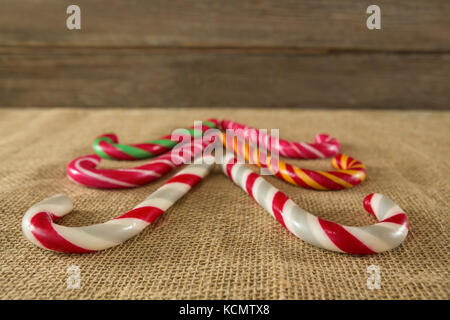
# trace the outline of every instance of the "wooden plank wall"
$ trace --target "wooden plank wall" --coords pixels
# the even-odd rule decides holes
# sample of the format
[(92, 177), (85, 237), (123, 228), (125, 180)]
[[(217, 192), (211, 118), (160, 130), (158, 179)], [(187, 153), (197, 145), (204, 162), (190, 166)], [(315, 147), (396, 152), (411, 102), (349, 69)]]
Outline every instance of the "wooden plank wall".
[[(392, 1), (339, 0), (126, 0), (67, 1), (63, 0), (3, 0), (0, 5), (0, 106), (27, 107), (53, 106), (82, 107), (264, 107), (355, 108), (450, 109), (450, 0), (400, 0)], [(74, 3), (81, 7), (82, 30), (66, 29), (66, 7)], [(366, 26), (366, 9), (372, 3), (381, 7), (382, 30), (368, 30)]]

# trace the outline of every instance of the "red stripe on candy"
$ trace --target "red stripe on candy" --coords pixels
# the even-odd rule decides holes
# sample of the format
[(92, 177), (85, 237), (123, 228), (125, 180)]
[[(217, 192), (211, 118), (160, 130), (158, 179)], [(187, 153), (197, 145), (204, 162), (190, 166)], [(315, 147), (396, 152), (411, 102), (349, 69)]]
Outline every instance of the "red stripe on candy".
[(340, 190), (345, 188), (345, 187), (320, 174), (316, 172), (311, 170), (303, 169), (303, 172), (307, 175), (313, 180), (320, 185), (328, 189), (335, 190)]
[(382, 222), (388, 222), (397, 224), (404, 225), (409, 229), (409, 221), (405, 213), (400, 213), (381, 221)]
[(147, 207), (142, 207), (134, 209), (115, 219), (132, 218), (140, 219), (148, 223), (153, 223), (158, 217), (164, 213), (164, 211), (159, 208), (150, 206), (145, 206)]
[(202, 178), (196, 175), (192, 174), (182, 174), (175, 176), (169, 180), (166, 184), (179, 182), (177, 183), (183, 183), (188, 185), (191, 187), (192, 187), (202, 180)]
[(346, 164), (346, 168), (349, 168), (351, 161), (355, 160), (354, 159), (350, 157), (348, 157), (347, 160)]
[(100, 141), (98, 145), (107, 155), (113, 158), (121, 160), (136, 160), (135, 158), (119, 150), (108, 142), (102, 141)]
[(275, 195), (272, 202), (272, 209), (274, 213), (276, 219), (286, 228), (282, 215), (282, 211), (285, 204), (289, 199), (285, 194), (280, 191), (278, 191)]
[(311, 189), (312, 187), (307, 184), (301, 179), (298, 177), (293, 168), (293, 166), (287, 163), (285, 165), (290, 177), (293, 179), (296, 184), (304, 188), (306, 188)]
[[(131, 184), (137, 185), (141, 185), (155, 180), (159, 178), (159, 176), (154, 176), (147, 173), (138, 172), (122, 170), (121, 171), (112, 169), (113, 170), (107, 169), (102, 169), (98, 170), (91, 170), (92, 172), (108, 178)], [(165, 172), (161, 172), (164, 173), (171, 170), (170, 166)]]
[(374, 195), (374, 193), (372, 193), (365, 197), (363, 201), (363, 206), (367, 212), (368, 212), (373, 215), (373, 216), (377, 218), (375, 212), (373, 210), (371, 203), (372, 199)]
[(81, 184), (85, 186), (99, 188), (115, 189), (116, 188), (123, 188), (123, 186), (108, 182), (99, 180), (95, 178), (90, 177), (83, 174), (74, 169), (69, 169), (68, 167), (68, 177), (73, 181), (77, 183)]
[(140, 143), (142, 144), (134, 144), (130, 146), (135, 147), (143, 150), (150, 153), (155, 154), (153, 155), (164, 153), (172, 149), (165, 146), (156, 144)]
[[(306, 148), (302, 145), (299, 143), (295, 142), (293, 143), (301, 153), (302, 157), (302, 158), (309, 159), (315, 159), (319, 157), (314, 153), (308, 149)], [(308, 143), (307, 145), (309, 145)]]
[[(357, 175), (352, 175), (347, 173), (331, 171), (326, 172), (331, 175), (333, 175), (351, 184), (352, 185), (356, 185), (360, 183), (361, 183), (361, 179), (356, 176)], [(357, 170), (359, 169), (355, 169), (353, 170)]]
[(340, 225), (336, 223), (318, 218), (319, 223), (327, 235), (330, 239), (338, 248), (347, 253), (354, 254), (373, 254), (377, 253), (369, 248), (357, 238)]
[(246, 180), (246, 190), (249, 195), (253, 198), (254, 198), (253, 191), (252, 191), (254, 184), (256, 180), (259, 177), (257, 173), (251, 172), (253, 173), (249, 174)]
[(335, 158), (337, 166), (338, 166), (338, 169), (343, 169), (341, 162), (342, 154), (338, 154)]
[(233, 167), (234, 167), (235, 164), (231, 162), (232, 163), (228, 163), (226, 166), (226, 172), (229, 177), (233, 180), (231, 172)]
[(32, 230), (31, 231), (34, 236), (45, 248), (56, 251), (68, 253), (86, 253), (95, 252), (95, 250), (91, 250), (85, 249), (74, 244), (70, 242), (57, 233), (54, 227), (53, 229), (51, 216), (46, 212), (40, 212), (33, 216), (30, 222), (32, 226)]

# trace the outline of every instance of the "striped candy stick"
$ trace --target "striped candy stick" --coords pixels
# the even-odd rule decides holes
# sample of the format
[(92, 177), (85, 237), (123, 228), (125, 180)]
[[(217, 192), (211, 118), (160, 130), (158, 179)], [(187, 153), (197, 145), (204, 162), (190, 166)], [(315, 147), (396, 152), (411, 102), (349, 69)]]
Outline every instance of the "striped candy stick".
[(225, 174), (252, 197), (290, 232), (301, 239), (315, 246), (329, 250), (351, 254), (373, 254), (393, 249), (401, 244), (406, 237), (409, 229), (408, 218), (401, 208), (388, 198), (380, 194), (373, 193), (364, 198), (363, 204), (366, 210), (381, 222), (369, 226), (355, 227), (342, 225), (321, 219), (302, 209), (284, 194), (251, 170), (241, 164), (236, 164), (236, 159), (233, 154), (227, 153), (222, 168)]
[(134, 208), (121, 216), (101, 224), (81, 227), (67, 227), (56, 224), (53, 222), (72, 211), (73, 203), (69, 198), (63, 195), (57, 195), (46, 199), (32, 206), (25, 214), (22, 220), (22, 229), (26, 238), (37, 246), (54, 251), (69, 253), (88, 253), (106, 249), (118, 245), (141, 232), (146, 227), (153, 222), (178, 200), (188, 192), (209, 173), (212, 164), (192, 164), (181, 171)]
[(316, 135), (314, 143), (296, 142), (275, 138), (257, 129), (235, 122), (228, 120), (221, 120), (221, 126), (224, 130), (228, 129), (233, 130), (237, 136), (245, 139), (252, 143), (272, 152), (276, 152), (282, 156), (291, 158), (304, 159), (313, 159), (330, 157), (338, 154), (340, 149), (340, 144), (336, 139), (325, 134), (320, 134)]
[[(111, 132), (100, 136), (95, 139), (93, 146), (95, 153), (102, 158), (121, 160), (133, 160), (151, 158), (168, 151), (171, 149), (181, 141), (182, 137), (173, 138), (172, 135), (167, 135), (155, 140), (144, 143), (136, 144), (119, 144), (117, 136)], [(217, 127), (218, 121), (215, 119), (208, 119), (208, 121), (202, 121), (201, 132), (199, 132), (193, 127), (186, 129), (192, 139), (196, 137), (200, 136), (210, 129)]]
[(110, 189), (129, 188), (144, 185), (159, 178), (173, 169), (185, 163), (201, 154), (205, 147), (211, 143), (209, 137), (202, 137), (181, 146), (177, 146), (170, 151), (154, 159), (143, 165), (131, 168), (117, 169), (98, 169), (97, 167), (101, 161), (100, 156), (93, 154), (80, 157), (73, 160), (69, 163), (66, 170), (69, 179), (76, 183), (89, 187)]
[(282, 161), (278, 159), (276, 161), (268, 154), (254, 146), (250, 146), (247, 142), (228, 135), (223, 134), (221, 136), (222, 143), (230, 150), (233, 150), (238, 156), (243, 157), (248, 161), (261, 167), (266, 168), (273, 174), (279, 178), (294, 185), (309, 189), (322, 190), (339, 190), (352, 187), (362, 182), (366, 177), (366, 167), (361, 162), (346, 155), (340, 154), (333, 158), (332, 165), (337, 170), (331, 171), (310, 170), (301, 168)]

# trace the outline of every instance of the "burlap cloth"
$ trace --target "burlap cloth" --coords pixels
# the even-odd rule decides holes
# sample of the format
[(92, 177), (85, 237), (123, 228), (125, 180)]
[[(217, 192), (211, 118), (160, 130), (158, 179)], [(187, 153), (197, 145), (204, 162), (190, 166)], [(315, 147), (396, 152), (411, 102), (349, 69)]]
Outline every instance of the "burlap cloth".
[[(441, 112), (379, 111), (337, 111), (287, 110), (269, 111), (225, 109), (135, 110), (28, 109), (24, 110), (2, 109), (0, 113), (0, 201), (1, 223), (0, 243), (1, 257), (0, 292), (3, 299), (132, 299), (412, 299), (449, 299), (449, 261), (447, 232), (449, 225), (449, 113)], [(349, 190), (330, 192), (313, 191), (295, 187), (272, 177), (266, 179), (286, 193), (303, 208), (323, 218), (350, 225), (372, 224), (375, 220), (362, 209), (362, 197), (372, 192), (380, 192), (394, 199), (410, 217), (411, 231), (404, 243), (395, 250), (372, 256), (351, 256), (318, 249), (306, 243), (289, 233), (251, 198), (222, 174), (218, 168), (142, 233), (122, 245), (99, 253), (83, 255), (54, 253), (34, 246), (23, 237), (20, 226), (22, 215), (33, 204), (56, 193), (65, 193), (74, 200), (76, 210), (61, 221), (63, 225), (78, 226), (102, 222), (126, 212), (161, 185), (170, 175), (156, 182), (139, 188), (117, 191), (89, 189), (75, 184), (66, 179), (65, 168), (68, 162), (75, 157), (92, 152), (91, 145), (94, 137), (104, 132), (115, 131), (123, 142), (141, 142), (169, 133), (174, 128), (187, 126), (207, 117), (228, 118), (261, 128), (279, 128), (281, 137), (302, 141), (311, 141), (316, 133), (325, 132), (337, 137), (342, 143), (342, 151), (362, 161), (368, 168), (368, 178), (364, 183)], [(381, 273), (381, 288), (373, 290), (367, 288), (367, 267), (377, 265)], [(81, 271), (81, 289), (67, 288), (67, 267), (77, 265)], [(315, 161), (295, 161), (308, 168), (330, 168), (328, 159)], [(102, 167), (125, 167), (133, 163), (104, 160)]]

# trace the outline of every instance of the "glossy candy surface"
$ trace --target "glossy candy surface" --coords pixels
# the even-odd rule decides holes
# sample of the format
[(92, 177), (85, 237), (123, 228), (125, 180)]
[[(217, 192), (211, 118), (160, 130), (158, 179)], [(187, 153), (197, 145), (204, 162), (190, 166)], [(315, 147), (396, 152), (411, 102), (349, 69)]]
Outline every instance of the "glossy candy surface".
[(282, 156), (290, 158), (305, 159), (313, 159), (330, 157), (338, 154), (340, 150), (340, 144), (336, 139), (326, 134), (320, 134), (316, 135), (314, 143), (296, 142), (285, 140), (280, 138), (277, 142), (275, 138), (260, 130), (235, 122), (228, 120), (221, 120), (221, 126), (224, 130), (231, 129), (238, 137), (246, 139), (250, 143), (258, 146), (271, 152), (276, 152)]
[(26, 238), (37, 246), (54, 251), (69, 253), (88, 253), (106, 249), (120, 244), (139, 233), (147, 226), (152, 223), (179, 199), (187, 193), (208, 174), (213, 165), (207, 164), (192, 164), (178, 173), (143, 201), (131, 210), (120, 216), (104, 223), (81, 227), (70, 227), (58, 225), (54, 222), (61, 217), (69, 213), (73, 208), (73, 202), (65, 195), (57, 195), (46, 199), (32, 206), (25, 214), (22, 220), (22, 229)]
[[(254, 129), (224, 119), (222, 126), (236, 132), (239, 139), (220, 132), (194, 139), (199, 134), (193, 130), (189, 131), (189, 143), (176, 146), (179, 142), (163, 136), (165, 142), (160, 144), (152, 142), (147, 144), (119, 145), (115, 136), (108, 135), (96, 140), (95, 147), (98, 154), (80, 157), (70, 162), (67, 168), (68, 177), (75, 182), (86, 186), (98, 188), (128, 188), (143, 185), (157, 179), (177, 166), (188, 163), (194, 158), (203, 157), (203, 164), (190, 164), (134, 208), (121, 216), (101, 224), (82, 227), (67, 227), (53, 223), (73, 209), (72, 201), (64, 195), (57, 195), (46, 199), (31, 207), (22, 218), (22, 230), (28, 240), (40, 247), (54, 251), (72, 253), (90, 253), (118, 245), (137, 234), (154, 221), (210, 172), (215, 160), (213, 156), (203, 154), (205, 148), (217, 142), (222, 152), (222, 145), (236, 153), (226, 152), (222, 168), (225, 174), (251, 196), (290, 232), (312, 245), (329, 250), (351, 254), (373, 254), (393, 249), (403, 242), (410, 230), (407, 215), (390, 199), (380, 194), (374, 193), (366, 197), (363, 202), (365, 210), (378, 219), (379, 223), (360, 227), (346, 226), (321, 219), (303, 210), (284, 194), (244, 165), (237, 163), (237, 156), (268, 170), (279, 178), (297, 186), (318, 190), (337, 190), (354, 187), (366, 179), (366, 168), (361, 162), (346, 155), (338, 154), (340, 147), (336, 139), (323, 135), (318, 135), (314, 144), (297, 143), (280, 140), (279, 149), (270, 151), (279, 151), (282, 156), (301, 159), (314, 159), (335, 156), (332, 160), (334, 171), (307, 170), (284, 162), (248, 142), (258, 142), (260, 146), (271, 147), (271, 137), (258, 133), (254, 136)], [(144, 159), (162, 153), (167, 152), (143, 165), (125, 169), (97, 169), (102, 157), (126, 160)], [(201, 135), (218, 124), (218, 120), (213, 119), (203, 123)]]
[(340, 154), (336, 156), (332, 159), (332, 165), (336, 170), (330, 171), (310, 170), (301, 168), (275, 158), (256, 147), (249, 145), (245, 140), (227, 136), (223, 133), (221, 139), (226, 148), (233, 151), (239, 156), (244, 158), (251, 163), (267, 169), (279, 178), (294, 185), (309, 189), (322, 190), (339, 190), (352, 187), (361, 183), (366, 177), (366, 168), (361, 162), (346, 155)]
[(97, 168), (101, 161), (100, 156), (93, 154), (80, 157), (73, 160), (67, 166), (67, 174), (70, 180), (74, 182), (88, 187), (109, 189), (130, 188), (144, 185), (156, 180), (176, 167), (182, 165), (200, 155), (206, 146), (211, 142), (207, 137), (202, 137), (196, 139), (181, 146), (178, 146), (143, 165), (130, 168), (116, 169), (101, 169)]
[(290, 232), (301, 239), (315, 246), (329, 250), (345, 253), (362, 255), (373, 254), (393, 249), (401, 244), (407, 236), (409, 228), (408, 218), (401, 208), (388, 198), (376, 193), (368, 195), (363, 202), (365, 210), (381, 221), (373, 225), (357, 227), (342, 225), (321, 219), (300, 208), (289, 197), (251, 170), (241, 164), (237, 164), (234, 154), (228, 153), (222, 166), (224, 173), (235, 183), (251, 196), (267, 211)]
[[(227, 152), (222, 167), (225, 174), (252, 197), (288, 230), (298, 237), (315, 246), (329, 250), (351, 254), (373, 254), (393, 249), (402, 243), (406, 237), (409, 229), (409, 223), (406, 214), (390, 199), (380, 194), (371, 194), (364, 199), (364, 208), (381, 222), (372, 225), (359, 227), (346, 226), (321, 219), (300, 208), (284, 194), (244, 165), (236, 163), (237, 159), (231, 152)], [(117, 218), (104, 223), (83, 227), (64, 227), (53, 222), (71, 211), (74, 206), (67, 196), (59, 195), (47, 199), (31, 207), (24, 216), (22, 222), (22, 229), (27, 239), (39, 246), (50, 250), (62, 252), (85, 253), (101, 250), (120, 244), (140, 232), (185, 194), (209, 172), (214, 161), (213, 156), (206, 156), (204, 164), (192, 164), (177, 174), (132, 210)]]
[[(180, 136), (174, 137), (170, 134), (148, 142), (135, 144), (119, 144), (117, 136), (113, 133), (108, 133), (100, 136), (95, 139), (93, 146), (95, 153), (102, 158), (121, 160), (133, 160), (151, 158), (168, 151), (177, 145), (183, 137)], [(192, 127), (185, 129), (192, 139), (199, 137), (210, 129), (216, 128), (218, 122), (214, 119), (210, 119), (207, 121), (202, 121), (201, 132), (200, 132)]]

